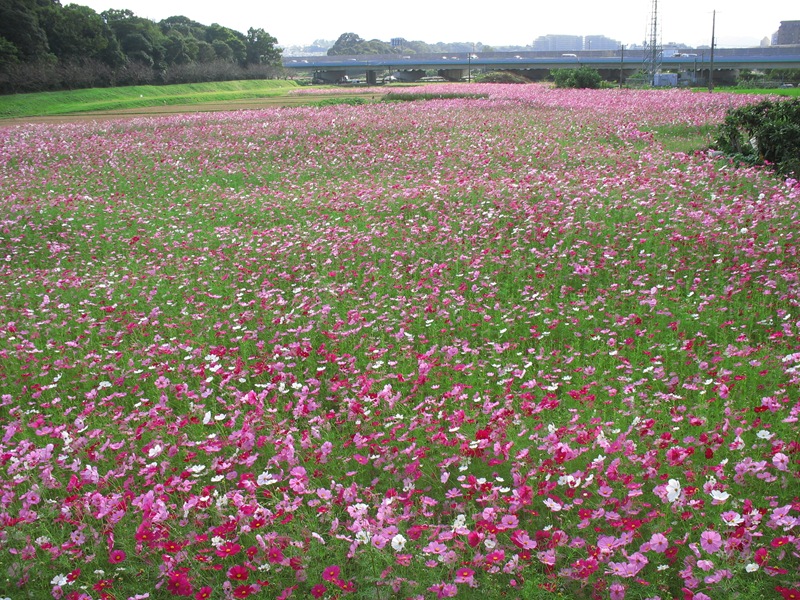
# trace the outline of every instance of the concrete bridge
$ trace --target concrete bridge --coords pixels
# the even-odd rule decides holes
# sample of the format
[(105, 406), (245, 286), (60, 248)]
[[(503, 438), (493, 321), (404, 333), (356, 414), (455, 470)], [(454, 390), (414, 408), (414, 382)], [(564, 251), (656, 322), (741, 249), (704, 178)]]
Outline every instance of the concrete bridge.
[[(608, 80), (625, 79), (642, 70), (645, 64), (644, 50), (636, 50), (559, 52), (506, 52), (434, 54), (284, 57), (283, 66), (291, 70), (313, 72), (314, 79), (332, 83), (363, 76), (367, 83), (376, 84), (379, 75), (392, 76), (399, 80), (416, 81), (432, 70), (447, 80), (458, 81), (471, 79), (474, 70), (502, 70), (515, 72), (535, 81), (545, 79), (553, 69), (574, 69), (585, 66), (596, 69)], [(778, 46), (765, 48), (715, 49), (713, 66), (715, 83), (733, 82), (739, 69), (761, 70), (766, 69), (800, 69), (800, 46)], [(663, 53), (661, 60), (661, 70), (682, 72), (691, 79), (706, 81), (711, 67), (710, 49), (682, 49), (669, 55), (671, 51)]]

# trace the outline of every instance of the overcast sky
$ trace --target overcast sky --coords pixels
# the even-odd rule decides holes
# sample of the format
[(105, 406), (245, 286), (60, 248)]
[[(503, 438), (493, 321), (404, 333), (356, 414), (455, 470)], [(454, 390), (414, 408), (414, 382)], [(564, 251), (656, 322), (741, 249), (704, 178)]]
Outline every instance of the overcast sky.
[[(136, 15), (157, 21), (180, 14), (205, 25), (216, 23), (245, 33), (249, 27), (262, 28), (275, 37), (281, 46), (309, 44), (318, 39), (335, 40), (344, 32), (353, 32), (366, 39), (389, 40), (396, 37), (427, 42), (469, 42), (493, 45), (530, 45), (537, 36), (549, 34), (605, 35), (626, 44), (642, 43), (649, 35), (652, 0), (529, 0), (525, 2), (505, 0), (406, 0), (387, 2), (372, 0), (291, 0), (264, 2), (248, 0), (75, 0), (75, 4), (90, 6), (98, 12), (111, 8), (132, 10)], [(718, 46), (755, 46), (778, 30), (781, 20), (800, 20), (800, 4), (793, 0), (659, 0), (659, 26), (663, 43), (678, 42), (693, 46), (710, 44), (712, 28), (712, 11), (716, 9), (716, 34)]]

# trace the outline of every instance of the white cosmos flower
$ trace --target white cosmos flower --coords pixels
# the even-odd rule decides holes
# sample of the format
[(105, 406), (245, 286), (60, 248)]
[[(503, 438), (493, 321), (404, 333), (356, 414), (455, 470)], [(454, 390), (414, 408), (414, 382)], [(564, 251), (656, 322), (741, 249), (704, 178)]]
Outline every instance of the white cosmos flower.
[(730, 496), (730, 494), (726, 492), (717, 490), (712, 490), (711, 492), (712, 500), (712, 504), (717, 505), (724, 503)]
[(681, 486), (679, 481), (675, 479), (669, 479), (666, 489), (668, 501), (673, 502), (679, 498), (681, 493)]
[(391, 545), (394, 550), (398, 552), (404, 550), (407, 539), (401, 534), (398, 534), (393, 537), (391, 541)]
[(68, 581), (65, 575), (61, 574), (54, 576), (54, 578), (50, 581), (51, 585), (58, 586), (62, 586), (66, 585)]

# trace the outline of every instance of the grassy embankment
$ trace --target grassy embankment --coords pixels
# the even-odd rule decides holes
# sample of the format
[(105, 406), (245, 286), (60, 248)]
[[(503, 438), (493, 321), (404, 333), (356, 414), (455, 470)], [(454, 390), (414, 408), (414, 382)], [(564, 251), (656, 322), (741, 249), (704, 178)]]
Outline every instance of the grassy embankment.
[(110, 88), (97, 88), (78, 90), (0, 96), (0, 119), (102, 111), (125, 110), (163, 105), (196, 104), (283, 96), (298, 86), (294, 81), (274, 80), (238, 81), (202, 83), (164, 86), (137, 86)]

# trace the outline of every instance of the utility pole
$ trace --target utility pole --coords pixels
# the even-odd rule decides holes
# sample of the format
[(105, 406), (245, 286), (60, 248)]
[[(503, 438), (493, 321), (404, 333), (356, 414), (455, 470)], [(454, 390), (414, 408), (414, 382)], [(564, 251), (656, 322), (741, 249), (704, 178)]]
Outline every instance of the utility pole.
[(619, 84), (620, 90), (623, 86), (623, 75), (624, 55), (624, 51), (625, 45), (621, 43), (621, 48), (620, 69)]
[(716, 12), (715, 9), (712, 13), (712, 29), (711, 42), (710, 59), (709, 78), (709, 82), (708, 89), (709, 93), (713, 93), (713, 79), (714, 59), (715, 37), (715, 20)]
[(650, 19), (649, 38), (645, 54), (646, 68), (650, 78), (650, 86), (655, 85), (656, 79), (656, 74), (660, 71), (661, 65), (661, 46), (659, 36), (658, 11), (658, 0), (652, 0), (652, 7)]

